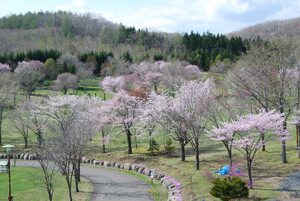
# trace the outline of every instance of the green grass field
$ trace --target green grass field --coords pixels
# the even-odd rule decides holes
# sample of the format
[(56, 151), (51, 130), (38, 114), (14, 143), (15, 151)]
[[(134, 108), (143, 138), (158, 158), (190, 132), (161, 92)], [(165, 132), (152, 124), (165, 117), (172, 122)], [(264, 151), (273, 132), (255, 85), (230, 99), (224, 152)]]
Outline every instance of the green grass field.
[[(46, 189), (44, 189), (41, 183), (38, 178), (42, 175), (41, 170), (36, 168), (22, 167), (12, 167), (12, 193), (14, 201), (47, 201), (48, 195)], [(54, 195), (53, 200), (61, 201), (68, 200), (67, 186), (64, 178), (61, 174), (57, 173), (54, 179)], [(80, 185), (82, 192), (77, 193), (73, 192), (74, 200), (79, 201), (89, 201), (92, 191), (92, 185), (88, 182), (81, 182)], [(0, 200), (7, 200), (8, 194), (8, 174), (4, 173), (0, 173)]]

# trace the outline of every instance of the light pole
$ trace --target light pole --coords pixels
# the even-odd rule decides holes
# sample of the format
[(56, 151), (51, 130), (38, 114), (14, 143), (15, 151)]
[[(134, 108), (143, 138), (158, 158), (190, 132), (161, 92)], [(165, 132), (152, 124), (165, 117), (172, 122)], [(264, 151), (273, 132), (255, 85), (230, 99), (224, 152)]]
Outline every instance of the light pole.
[(5, 148), (8, 155), (8, 168), (9, 184), (9, 190), (8, 197), (8, 201), (13, 201), (13, 198), (11, 194), (11, 177), (10, 162), (10, 157), (12, 148), (16, 146), (12, 145), (8, 144), (9, 145), (4, 145), (3, 148)]

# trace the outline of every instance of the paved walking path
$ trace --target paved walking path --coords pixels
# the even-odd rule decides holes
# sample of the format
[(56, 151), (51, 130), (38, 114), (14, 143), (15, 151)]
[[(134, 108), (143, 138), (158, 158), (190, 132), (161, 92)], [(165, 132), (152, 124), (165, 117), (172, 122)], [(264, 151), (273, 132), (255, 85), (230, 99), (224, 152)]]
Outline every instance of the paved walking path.
[(300, 171), (293, 173), (289, 175), (281, 182), (280, 186), (280, 190), (289, 192), (290, 194), (290, 198), (293, 199), (300, 200)]
[[(91, 167), (81, 166), (81, 175), (89, 180), (93, 185), (93, 193), (90, 201), (152, 201), (151, 196), (148, 191), (150, 186), (142, 181), (133, 176), (125, 174), (112, 170), (108, 168), (96, 167)], [(17, 166), (40, 167), (36, 161), (29, 161), (17, 160)]]

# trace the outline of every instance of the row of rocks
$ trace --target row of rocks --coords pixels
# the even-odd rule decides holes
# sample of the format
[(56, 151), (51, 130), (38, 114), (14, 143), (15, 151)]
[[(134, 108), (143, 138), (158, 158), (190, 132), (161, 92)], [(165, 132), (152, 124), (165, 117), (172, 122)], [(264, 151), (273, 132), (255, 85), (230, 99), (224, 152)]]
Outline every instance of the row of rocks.
[[(81, 158), (81, 163), (90, 164), (106, 167), (113, 167), (130, 171), (134, 171), (136, 172), (147, 176), (160, 181), (161, 185), (169, 191), (168, 196), (168, 201), (183, 201), (182, 194), (182, 185), (175, 179), (155, 169), (148, 168), (143, 165), (144, 164), (128, 163), (124, 163), (124, 164), (116, 162), (102, 161), (94, 159), (91, 159), (84, 157)], [(35, 160), (37, 159), (37, 155), (27, 154), (22, 153), (24, 154), (16, 154), (10, 157), (12, 158), (24, 160)], [(9, 155), (5, 154), (0, 154), (0, 159), (7, 159)]]
[[(15, 155), (11, 155), (10, 157), (11, 159), (15, 159), (30, 160), (36, 160), (37, 158), (37, 156), (36, 155), (26, 154), (13, 154)], [(8, 155), (6, 154), (0, 154), (0, 159), (8, 159)]]
[(175, 179), (167, 175), (166, 175), (155, 169), (148, 168), (141, 164), (132, 163), (132, 164), (128, 163), (124, 163), (124, 164), (116, 162), (102, 161), (94, 159), (90, 159), (85, 157), (81, 157), (81, 162), (87, 164), (92, 164), (101, 166), (106, 167), (113, 167), (123, 169), (130, 171), (134, 171), (138, 173), (143, 174), (152, 178), (160, 181), (161, 185), (169, 191), (168, 196), (168, 201), (181, 201), (183, 200), (182, 195), (182, 185)]

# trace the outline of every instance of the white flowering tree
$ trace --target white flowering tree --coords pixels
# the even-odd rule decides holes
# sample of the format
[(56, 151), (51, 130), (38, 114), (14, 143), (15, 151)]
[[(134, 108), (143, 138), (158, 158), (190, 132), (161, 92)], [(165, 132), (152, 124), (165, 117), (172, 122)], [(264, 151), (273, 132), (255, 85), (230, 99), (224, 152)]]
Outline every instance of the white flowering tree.
[(58, 75), (56, 80), (54, 82), (53, 89), (56, 90), (60, 90), (66, 95), (69, 89), (73, 89), (74, 90), (78, 88), (78, 80), (79, 82), (78, 76), (70, 73), (65, 73)]
[(15, 74), (16, 78), (18, 81), (20, 89), (24, 90), (29, 100), (31, 95), (36, 89), (39, 83), (44, 77), (45, 76), (44, 71), (44, 64), (39, 61), (35, 61), (34, 60), (30, 61), (26, 61), (18, 62), (18, 66), (15, 70)]
[(184, 120), (187, 126), (188, 132), (188, 137), (191, 144), (195, 151), (196, 167), (198, 171), (200, 167), (199, 150), (200, 137), (207, 131), (208, 127), (208, 123), (212, 114), (212, 110), (213, 104), (215, 97), (214, 93), (215, 89), (215, 83), (209, 79), (203, 82), (199, 81), (190, 81), (183, 84), (179, 90), (177, 95), (175, 96), (175, 100), (174, 105), (176, 109), (182, 120)]
[(107, 116), (111, 119), (113, 124), (116, 126), (121, 128), (126, 135), (127, 139), (128, 147), (128, 154), (132, 154), (132, 139), (131, 141), (132, 133), (132, 129), (134, 125), (135, 124), (139, 114), (139, 107), (141, 106), (142, 102), (138, 97), (132, 96), (128, 93), (125, 91), (122, 91), (115, 93), (112, 99), (108, 100), (103, 103), (103, 110)]
[(36, 107), (34, 112), (41, 118), (48, 118), (47, 123), (48, 131), (52, 133), (45, 141), (46, 145), (44, 146), (51, 149), (51, 151), (54, 155), (53, 159), (65, 176), (69, 192), (69, 197), (72, 201), (72, 192), (71, 190), (73, 177), (75, 177), (75, 183), (76, 191), (79, 191), (78, 183), (80, 179), (80, 159), (82, 155), (82, 151), (87, 142), (94, 134), (98, 128), (97, 124), (99, 116), (96, 110), (93, 109), (100, 107), (101, 100), (95, 97), (91, 98), (86, 96), (81, 97), (77, 96), (55, 96), (45, 100), (41, 104)]

